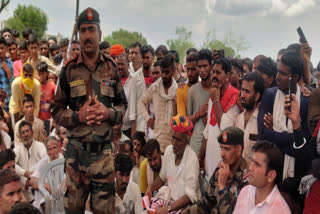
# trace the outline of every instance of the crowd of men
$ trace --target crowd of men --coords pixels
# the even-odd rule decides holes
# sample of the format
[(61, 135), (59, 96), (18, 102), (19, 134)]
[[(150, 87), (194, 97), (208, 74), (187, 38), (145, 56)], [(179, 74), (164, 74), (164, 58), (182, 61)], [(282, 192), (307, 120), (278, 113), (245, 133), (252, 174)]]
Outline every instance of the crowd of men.
[[(39, 179), (42, 172), (51, 161), (61, 158), (65, 159), (65, 183), (63, 187), (65, 212), (74, 214), (88, 212), (96, 213), (224, 213), (229, 214), (266, 213), (318, 213), (320, 208), (320, 90), (320, 63), (315, 69), (310, 61), (312, 50), (308, 43), (294, 43), (279, 51), (275, 61), (270, 57), (259, 55), (252, 60), (226, 57), (218, 50), (188, 48), (185, 59), (180, 59), (178, 52), (161, 45), (154, 49), (151, 45), (135, 42), (127, 49), (118, 44), (111, 45), (106, 41), (100, 42), (102, 33), (98, 11), (89, 7), (81, 13), (75, 26), (71, 39), (62, 39), (59, 44), (56, 38), (40, 39), (34, 30), (27, 28), (22, 32), (23, 41), (18, 30), (5, 28), (1, 31), (0, 50), (0, 214), (19, 213), (46, 213), (44, 197), (39, 189)], [(79, 41), (73, 38), (79, 32)], [(49, 192), (51, 187), (46, 183)]]

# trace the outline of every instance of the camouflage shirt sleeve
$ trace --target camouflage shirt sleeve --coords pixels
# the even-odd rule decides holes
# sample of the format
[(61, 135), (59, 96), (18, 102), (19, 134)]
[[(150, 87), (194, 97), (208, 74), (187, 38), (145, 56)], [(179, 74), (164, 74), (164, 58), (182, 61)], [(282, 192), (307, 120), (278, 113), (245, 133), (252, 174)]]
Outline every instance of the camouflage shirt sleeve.
[(121, 81), (118, 71), (116, 69), (116, 84), (114, 87), (114, 93), (115, 95), (113, 101), (113, 107), (108, 109), (110, 110), (110, 114), (109, 121), (112, 123), (110, 124), (115, 124), (121, 121), (123, 117), (124, 116), (128, 105), (126, 97)]
[(59, 84), (58, 82), (56, 94), (54, 100), (55, 105), (53, 110), (52, 115), (57, 124), (67, 128), (76, 126), (80, 123), (79, 119), (79, 115), (77, 111), (73, 111), (69, 108), (67, 108), (69, 105), (70, 96), (69, 98), (70, 91), (70, 87), (67, 80), (65, 67), (64, 67), (61, 72), (59, 79)]
[(215, 179), (217, 172), (217, 170), (215, 170), (215, 171), (211, 178), (206, 187), (206, 190), (200, 201), (199, 201), (195, 204), (183, 212), (183, 213), (187, 214), (200, 214), (211, 213), (211, 210), (215, 207), (217, 203), (217, 199), (215, 195), (214, 196), (215, 190)]

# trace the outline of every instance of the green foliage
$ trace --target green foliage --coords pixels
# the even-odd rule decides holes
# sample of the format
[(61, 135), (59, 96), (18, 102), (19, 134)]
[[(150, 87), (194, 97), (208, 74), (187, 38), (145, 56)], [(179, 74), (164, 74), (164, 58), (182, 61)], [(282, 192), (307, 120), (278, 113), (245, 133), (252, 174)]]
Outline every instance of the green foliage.
[(137, 41), (141, 43), (142, 44), (147, 44), (147, 40), (146, 39), (141, 33), (137, 32), (131, 32), (127, 30), (120, 28), (120, 30), (111, 32), (111, 35), (104, 37), (104, 41), (108, 41), (112, 47), (115, 44), (119, 44), (123, 46), (125, 48), (129, 48), (131, 44)]
[(180, 27), (176, 27), (176, 33), (175, 31), (176, 37), (177, 38), (167, 40), (166, 42), (169, 48), (169, 50), (176, 50), (179, 54), (180, 58), (180, 62), (183, 63), (183, 60), (185, 56), (185, 53), (188, 48), (195, 47), (195, 45), (192, 40), (192, 31), (187, 31), (187, 29), (185, 27), (181, 26)]
[(227, 32), (224, 36), (224, 40), (222, 41), (216, 39), (216, 37), (215, 30), (210, 30), (212, 31), (207, 32), (206, 38), (204, 42), (203, 43), (202, 48), (207, 48), (211, 50), (216, 49), (224, 49), (225, 53), (225, 56), (240, 58), (240, 52), (243, 51), (247, 50), (249, 47), (249, 42), (243, 37), (236, 38), (236, 37), (232, 32), (232, 31)]
[(21, 32), (25, 29), (24, 28), (28, 27), (34, 30), (38, 33), (38, 38), (42, 38), (44, 34), (44, 33), (47, 29), (48, 19), (46, 13), (41, 10), (41, 9), (31, 5), (27, 6), (21, 5), (19, 4), (17, 8), (14, 10), (14, 14), (13, 17), (9, 18), (7, 21), (7, 27), (11, 29), (16, 29), (20, 32)]

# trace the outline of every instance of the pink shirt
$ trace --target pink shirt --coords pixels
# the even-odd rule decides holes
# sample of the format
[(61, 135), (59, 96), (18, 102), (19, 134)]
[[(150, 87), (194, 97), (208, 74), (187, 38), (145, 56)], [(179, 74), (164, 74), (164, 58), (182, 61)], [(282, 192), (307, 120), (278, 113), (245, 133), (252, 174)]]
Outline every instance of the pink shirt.
[(17, 60), (13, 62), (13, 67), (14, 77), (19, 77), (21, 72), (22, 67), (22, 63), (21, 60)]
[(233, 214), (284, 214), (291, 214), (291, 212), (286, 202), (279, 191), (276, 185), (275, 185), (273, 189), (266, 199), (260, 203), (256, 205), (255, 206), (255, 201), (256, 187), (255, 187), (251, 185), (246, 185), (241, 191), (237, 200), (236, 206), (234, 210)]
[(42, 120), (50, 119), (51, 117), (51, 104), (53, 103), (56, 86), (53, 82), (47, 82), (47, 83), (45, 86), (41, 85), (41, 92), (40, 107), (39, 118)]

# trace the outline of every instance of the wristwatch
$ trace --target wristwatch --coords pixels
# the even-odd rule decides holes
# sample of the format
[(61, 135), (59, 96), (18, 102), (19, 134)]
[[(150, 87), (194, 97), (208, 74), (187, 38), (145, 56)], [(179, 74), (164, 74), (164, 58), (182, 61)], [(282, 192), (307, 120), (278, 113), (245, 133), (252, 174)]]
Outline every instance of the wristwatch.
[(168, 213), (172, 212), (171, 211), (171, 204), (168, 204)]

